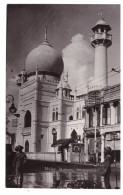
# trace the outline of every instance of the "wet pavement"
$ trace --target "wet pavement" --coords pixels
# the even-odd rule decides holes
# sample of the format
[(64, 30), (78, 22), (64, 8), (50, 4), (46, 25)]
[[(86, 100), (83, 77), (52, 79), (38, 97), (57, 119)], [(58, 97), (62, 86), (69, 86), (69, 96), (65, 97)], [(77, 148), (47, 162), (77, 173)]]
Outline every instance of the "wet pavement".
[[(104, 176), (101, 176), (101, 172), (99, 168), (81, 169), (74, 168), (74, 169), (65, 169), (60, 168), (58, 169), (46, 167), (44, 167), (44, 169), (39, 171), (28, 173), (24, 173), (23, 184), (23, 188), (68, 188), (68, 183), (78, 181), (89, 181), (97, 184), (99, 189), (104, 189), (106, 188), (106, 184), (104, 178)], [(111, 189), (115, 189), (116, 185), (115, 169), (113, 167), (111, 173), (110, 177), (110, 181)], [(117, 168), (117, 180), (118, 186), (120, 189), (120, 170), (121, 169)], [(87, 187), (91, 189), (91, 186), (89, 186)]]

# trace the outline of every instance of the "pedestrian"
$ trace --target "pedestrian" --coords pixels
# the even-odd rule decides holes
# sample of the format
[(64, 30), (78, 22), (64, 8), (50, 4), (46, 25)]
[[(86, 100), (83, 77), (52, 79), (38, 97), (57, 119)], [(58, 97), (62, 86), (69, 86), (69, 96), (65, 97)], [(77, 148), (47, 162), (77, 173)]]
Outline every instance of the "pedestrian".
[(110, 182), (111, 167), (111, 165), (114, 161), (114, 157), (113, 157), (111, 148), (108, 146), (105, 148), (105, 153), (104, 168), (104, 180), (106, 189), (111, 189)]
[(25, 153), (23, 151), (22, 153), (23, 146), (19, 145), (16, 147), (16, 153), (13, 164), (13, 167), (17, 181), (17, 185), (18, 187), (22, 187), (23, 179), (23, 168), (27, 160), (27, 157)]

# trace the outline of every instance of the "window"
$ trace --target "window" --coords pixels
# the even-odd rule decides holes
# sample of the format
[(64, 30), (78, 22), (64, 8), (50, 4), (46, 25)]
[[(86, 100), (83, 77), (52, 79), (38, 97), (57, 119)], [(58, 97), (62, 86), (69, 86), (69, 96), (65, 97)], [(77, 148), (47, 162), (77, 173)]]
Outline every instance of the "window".
[(71, 134), (71, 139), (75, 141), (78, 139), (78, 136), (76, 131), (75, 130), (74, 128)]
[(79, 119), (79, 108), (77, 108), (77, 114), (76, 118)]
[(58, 108), (56, 108), (56, 120), (58, 120)]
[(115, 123), (120, 123), (120, 104), (118, 102), (118, 104), (115, 108)]
[(107, 109), (107, 124), (110, 124), (111, 122), (111, 111), (110, 107), (108, 108)]
[(106, 125), (107, 121), (107, 111), (106, 107), (103, 107), (103, 125)]
[(26, 140), (25, 145), (25, 152), (29, 152), (29, 142), (30, 141)]
[(97, 126), (100, 126), (100, 110), (98, 108), (97, 113)]
[(89, 112), (89, 127), (93, 127), (93, 115), (92, 108)]
[(28, 110), (25, 115), (24, 123), (24, 127), (31, 127), (31, 114), (29, 110)]
[(58, 107), (54, 108), (53, 107), (52, 117), (52, 121), (57, 121), (58, 119)]
[(77, 108), (77, 112), (76, 115), (77, 113), (76, 118), (79, 119), (81, 118), (81, 108)]
[(111, 123), (111, 110), (109, 106), (110, 105), (107, 105), (103, 107), (103, 125), (106, 125)]
[(85, 111), (86, 110), (82, 109), (82, 118), (85, 118)]
[(69, 120), (73, 120), (73, 116), (71, 116), (73, 115), (69, 116)]
[(52, 121), (55, 121), (55, 108), (53, 108), (52, 117)]

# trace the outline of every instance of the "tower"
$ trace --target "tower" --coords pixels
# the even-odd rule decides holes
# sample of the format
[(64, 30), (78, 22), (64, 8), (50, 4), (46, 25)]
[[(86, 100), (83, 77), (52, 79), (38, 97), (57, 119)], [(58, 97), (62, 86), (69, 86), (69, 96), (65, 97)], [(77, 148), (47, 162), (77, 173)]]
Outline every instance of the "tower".
[(107, 48), (111, 46), (112, 44), (112, 35), (108, 33), (111, 29), (111, 28), (106, 22), (103, 18), (101, 12), (100, 17), (100, 18), (96, 24), (92, 29), (92, 30), (94, 33), (93, 37), (92, 35), (90, 39), (90, 41), (93, 48), (94, 46), (95, 50), (95, 56), (94, 73), (94, 83), (93, 81), (92, 85), (94, 89), (94, 90), (98, 90), (107, 86), (108, 84), (108, 77), (107, 72), (108, 74), (107, 56)]

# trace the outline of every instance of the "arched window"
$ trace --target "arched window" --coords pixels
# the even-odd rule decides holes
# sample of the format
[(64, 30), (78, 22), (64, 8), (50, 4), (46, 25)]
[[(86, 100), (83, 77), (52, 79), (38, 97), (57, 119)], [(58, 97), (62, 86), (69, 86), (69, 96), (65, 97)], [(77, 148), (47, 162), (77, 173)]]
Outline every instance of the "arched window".
[(71, 116), (73, 115), (69, 116), (69, 120), (73, 120), (73, 116)]
[(55, 121), (55, 108), (53, 108), (52, 117), (52, 121)]
[(25, 127), (31, 127), (31, 112), (28, 110), (25, 115), (24, 126)]
[(79, 138), (78, 137), (77, 133), (74, 128), (71, 134), (71, 138), (74, 142), (75, 141)]
[(79, 108), (77, 108), (77, 117), (75, 118), (79, 119)]
[(56, 106), (56, 120), (58, 120), (58, 108)]
[(25, 145), (25, 152), (29, 152), (29, 142), (30, 141), (26, 140)]
[(53, 107), (52, 116), (52, 121), (57, 121), (58, 119), (58, 107), (54, 108)]

